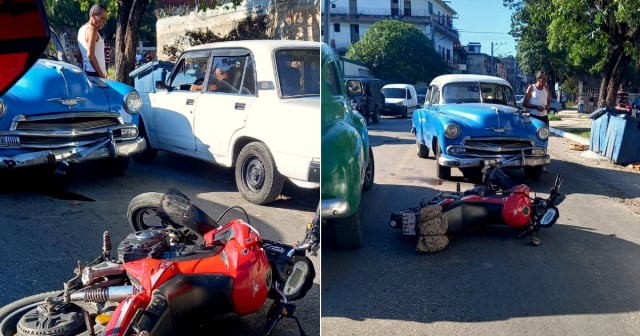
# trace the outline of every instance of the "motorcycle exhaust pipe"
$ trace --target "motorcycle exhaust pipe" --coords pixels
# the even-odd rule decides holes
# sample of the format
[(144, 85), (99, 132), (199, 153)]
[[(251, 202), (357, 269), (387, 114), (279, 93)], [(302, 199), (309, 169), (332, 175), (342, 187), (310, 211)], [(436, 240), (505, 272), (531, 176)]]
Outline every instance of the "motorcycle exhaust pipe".
[(72, 293), (70, 296), (71, 301), (80, 301), (97, 303), (104, 302), (119, 302), (129, 296), (133, 294), (133, 286), (116, 286), (104, 288), (89, 289)]

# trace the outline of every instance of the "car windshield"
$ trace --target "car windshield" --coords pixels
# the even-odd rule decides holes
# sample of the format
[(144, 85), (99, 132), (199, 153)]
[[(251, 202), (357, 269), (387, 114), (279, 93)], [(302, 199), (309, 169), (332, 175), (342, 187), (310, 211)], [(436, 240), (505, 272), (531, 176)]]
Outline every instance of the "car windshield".
[(383, 88), (382, 91), (386, 99), (387, 98), (405, 98), (405, 90), (401, 88)]
[(512, 89), (509, 86), (495, 83), (465, 82), (458, 83), (451, 83), (444, 86), (443, 93), (443, 102), (448, 104), (471, 103), (488, 103), (514, 106), (515, 101)]
[(275, 54), (281, 94), (281, 97), (320, 96), (320, 48), (311, 48), (309, 49), (286, 49), (278, 50)]

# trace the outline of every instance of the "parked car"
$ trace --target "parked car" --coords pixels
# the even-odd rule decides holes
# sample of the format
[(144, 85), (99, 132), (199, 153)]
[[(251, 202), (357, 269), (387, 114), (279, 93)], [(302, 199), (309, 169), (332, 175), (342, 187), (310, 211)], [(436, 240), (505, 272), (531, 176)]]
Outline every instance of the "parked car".
[[(551, 98), (551, 102), (550, 107), (548, 111), (549, 114), (555, 114), (560, 111), (563, 110), (562, 104), (553, 98)], [(524, 96), (521, 97), (523, 98), (517, 99), (517, 105), (519, 108), (523, 108)]]
[(346, 78), (347, 92), (348, 97), (351, 99), (351, 108), (361, 113), (367, 120), (371, 120), (372, 123), (378, 123), (380, 119), (380, 111), (385, 104), (385, 100), (381, 90), (384, 84), (382, 80), (377, 78)]
[(357, 111), (351, 109), (346, 96), (346, 92), (339, 58), (328, 45), (322, 43), (322, 66), (321, 70), (322, 96), (321, 130), (322, 138), (322, 160), (321, 212), (323, 223), (335, 231), (336, 245), (343, 248), (358, 248), (362, 243), (362, 233), (360, 219), (361, 194), (363, 190), (368, 190), (373, 186), (374, 176), (374, 161), (373, 152), (370, 146), (365, 118)]
[(153, 161), (158, 149), (196, 158), (226, 167), (235, 167), (235, 178), (238, 189), (245, 199), (256, 204), (264, 204), (274, 201), (281, 193), (285, 179), (302, 188), (320, 188), (320, 130), (318, 126), (320, 111), (320, 43), (290, 40), (253, 40), (211, 43), (192, 47), (182, 53), (165, 81), (158, 82), (154, 92), (142, 92), (145, 103), (141, 116), (141, 129), (150, 146), (144, 154), (137, 158), (141, 162)]
[(52, 30), (49, 44), (34, 65), (0, 99), (0, 169), (9, 169), (33, 166), (51, 166), (59, 172), (64, 172), (69, 165), (89, 160), (102, 160), (107, 167), (117, 172), (122, 172), (127, 168), (130, 156), (143, 151), (146, 146), (144, 139), (138, 135), (138, 114), (143, 103), (139, 94), (133, 87), (115, 81), (89, 77), (78, 67), (68, 63), (62, 47), (56, 34)]
[(421, 106), (424, 104), (427, 90), (428, 90), (428, 87), (424, 86), (419, 86), (421, 87), (416, 87), (416, 91), (418, 103), (419, 106)]
[(417, 94), (414, 86), (410, 84), (387, 84), (381, 89), (385, 98), (385, 104), (381, 112), (384, 115), (399, 115), (403, 118), (407, 118), (409, 113), (414, 111), (418, 106)]
[(544, 165), (550, 164), (550, 158), (547, 152), (549, 129), (547, 125), (538, 119), (532, 118), (516, 106), (513, 90), (508, 82), (501, 78), (481, 75), (444, 75), (434, 78), (429, 87), (424, 108), (415, 111), (412, 119), (413, 125), (412, 131), (416, 136), (417, 155), (423, 159), (433, 153), (437, 164), (436, 174), (438, 178), (446, 179), (451, 177), (451, 168), (460, 168), (465, 177), (478, 178), (484, 164), (523, 152), (525, 159), (508, 162), (509, 167), (523, 167), (526, 177), (533, 179), (539, 179)]

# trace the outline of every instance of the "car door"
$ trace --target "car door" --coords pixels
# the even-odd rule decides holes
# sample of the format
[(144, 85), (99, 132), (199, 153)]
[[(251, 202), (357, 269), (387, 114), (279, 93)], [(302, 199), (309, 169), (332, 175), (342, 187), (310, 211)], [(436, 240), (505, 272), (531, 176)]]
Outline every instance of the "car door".
[(167, 90), (159, 90), (155, 93), (150, 93), (149, 97), (152, 113), (150, 129), (155, 133), (159, 149), (190, 154), (196, 151), (196, 138), (194, 130), (195, 114), (199, 99), (203, 95), (205, 78), (208, 73), (211, 52), (207, 50), (199, 50), (184, 53), (178, 61), (167, 83)]
[[(256, 76), (253, 58), (248, 50), (240, 48), (228, 48), (213, 51), (213, 58), (207, 89), (199, 98), (196, 110), (195, 123), (196, 148), (198, 156), (227, 166), (231, 165), (230, 150), (231, 142), (235, 133), (245, 127), (248, 113), (256, 97)], [(223, 90), (218, 89), (216, 73), (229, 73)]]

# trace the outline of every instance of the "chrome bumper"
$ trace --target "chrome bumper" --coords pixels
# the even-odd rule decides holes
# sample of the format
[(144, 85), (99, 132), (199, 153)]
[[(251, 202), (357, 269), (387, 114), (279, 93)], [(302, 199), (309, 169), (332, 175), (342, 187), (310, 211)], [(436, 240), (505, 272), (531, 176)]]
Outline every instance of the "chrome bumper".
[(321, 214), (321, 219), (328, 219), (342, 217), (349, 213), (350, 209), (348, 202), (346, 200), (338, 199), (328, 199), (324, 200), (321, 200), (320, 208)]
[(36, 166), (63, 162), (72, 163), (77, 163), (90, 160), (95, 160), (120, 157), (127, 157), (145, 150), (147, 145), (144, 138), (138, 137), (132, 140), (124, 140), (116, 141), (111, 137), (101, 140), (90, 145), (71, 147), (20, 154), (13, 156), (0, 156), (0, 169), (7, 169)]
[[(501, 161), (501, 158), (461, 158), (448, 155), (442, 154), (437, 163), (442, 166), (459, 168), (476, 167), (482, 167), (486, 164), (496, 164)], [(535, 166), (547, 165), (551, 163), (550, 157), (548, 154), (543, 156), (525, 156), (521, 158), (502, 163), (501, 166), (506, 167), (512, 167)]]

